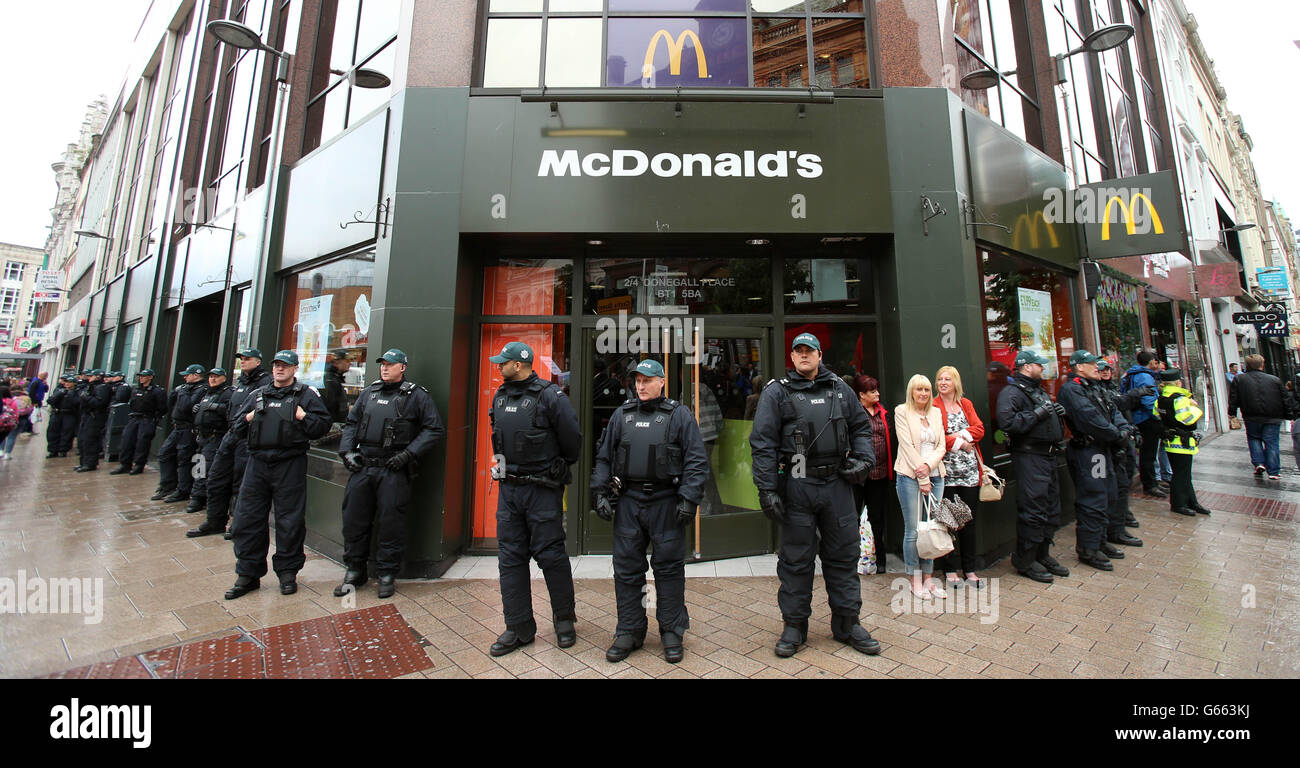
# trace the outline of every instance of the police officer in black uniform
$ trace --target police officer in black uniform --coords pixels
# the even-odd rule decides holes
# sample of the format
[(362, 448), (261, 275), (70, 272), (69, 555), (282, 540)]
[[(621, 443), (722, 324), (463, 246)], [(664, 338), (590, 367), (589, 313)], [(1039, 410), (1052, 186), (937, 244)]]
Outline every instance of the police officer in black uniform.
[(272, 382), (253, 391), (232, 423), (234, 435), (247, 440), (249, 456), (232, 526), (237, 578), (234, 585), (225, 594), (225, 600), (235, 599), (260, 587), (260, 577), (267, 572), (266, 558), (269, 547), (268, 518), (274, 501), (276, 552), (272, 559), (282, 594), (289, 595), (297, 591), (296, 575), (304, 563), (307, 456), (309, 441), (323, 437), (331, 427), (330, 415), (316, 390), (295, 380), (299, 359), (293, 350), (282, 350), (273, 357)]
[(255, 348), (247, 348), (236, 355), (241, 374), (230, 390), (228, 406), (229, 419), (227, 432), (222, 436), (213, 461), (208, 464), (206, 481), (207, 505), (207, 519), (196, 528), (185, 533), (190, 538), (224, 533), (228, 540), (232, 535), (224, 532), (229, 521), (232, 497), (238, 490), (242, 481), (248, 458), (246, 441), (236, 435), (233, 429), (236, 419), (241, 417), (245, 403), (254, 391), (270, 382), (270, 375), (262, 365), (262, 352)]
[(214, 367), (207, 372), (207, 388), (201, 398), (192, 408), (199, 453), (202, 458), (195, 470), (190, 502), (185, 511), (189, 513), (197, 513), (207, 506), (207, 479), (215, 462), (217, 451), (228, 429), (231, 391), (226, 368)]
[(394, 580), (401, 567), (406, 541), (406, 513), (410, 502), (412, 481), (416, 463), (444, 438), (445, 430), (428, 390), (405, 379), (407, 355), (399, 349), (391, 349), (379, 358), (380, 379), (362, 391), (347, 415), (338, 453), (351, 474), (343, 499), (342, 518), (346, 572), (342, 583), (334, 590), (335, 596), (342, 597), (366, 582), (372, 527), (377, 528), (376, 566), (379, 598), (390, 598), (395, 592)]
[(506, 628), (489, 649), (492, 656), (502, 656), (532, 642), (537, 630), (532, 608), (529, 559), (536, 560), (547, 584), (557, 645), (566, 648), (576, 644), (575, 599), (570, 563), (566, 554), (563, 521), (564, 486), (571, 480), (570, 466), (580, 457), (581, 437), (578, 421), (571, 403), (556, 384), (539, 378), (533, 370), (534, 353), (524, 342), (512, 341), (488, 360), (497, 365), (504, 381), (495, 393), (489, 413), (495, 457), (492, 475), (499, 483), (497, 525), (499, 577)]
[(1060, 523), (1059, 481), (1056, 469), (1056, 456), (1063, 452), (1064, 432), (1061, 419), (1065, 409), (1052, 401), (1042, 386), (1043, 367), (1050, 361), (1032, 350), (1021, 350), (1014, 360), (1014, 372), (1007, 386), (1000, 391), (997, 400), (997, 425), (1008, 437), (1012, 465), (1017, 479), (1017, 539), (1011, 562), (1019, 573), (1033, 580), (1051, 584), (1054, 576), (1067, 577), (1070, 571), (1050, 555), (1050, 548)]
[(342, 349), (335, 349), (329, 353), (329, 358), (325, 366), (322, 398), (331, 414), (333, 421), (341, 423), (347, 421), (348, 415), (348, 409), (343, 388), (343, 374), (350, 368), (351, 364), (346, 351)]
[(127, 405), (129, 412), (119, 448), (119, 467), (109, 472), (114, 475), (128, 473), (134, 475), (141, 474), (147, 464), (149, 451), (156, 432), (157, 423), (165, 413), (167, 405), (166, 394), (162, 388), (153, 384), (154, 370), (146, 368), (137, 373), (137, 386), (127, 388)]
[(1130, 546), (1142, 546), (1141, 539), (1128, 533), (1126, 527), (1140, 527), (1129, 505), (1129, 495), (1138, 460), (1137, 449), (1141, 440), (1141, 433), (1130, 420), (1130, 412), (1139, 405), (1141, 398), (1155, 391), (1147, 387), (1133, 389), (1126, 393), (1120, 393), (1119, 381), (1115, 379), (1113, 367), (1105, 358), (1098, 360), (1099, 384), (1118, 415), (1117, 424), (1130, 438), (1112, 446), (1112, 458), (1115, 468), (1117, 496), (1115, 506), (1109, 509), (1107, 535), (1108, 542)]
[(73, 470), (79, 472), (93, 471), (97, 470), (103, 444), (104, 433), (112, 392), (111, 387), (103, 381), (104, 372), (101, 368), (89, 371), (85, 387), (79, 395), (79, 411), (80, 421), (77, 439), (80, 458), (80, 464)]
[(184, 376), (184, 382), (169, 393), (168, 406), (172, 428), (159, 453), (160, 484), (150, 500), (162, 500), (167, 504), (189, 499), (194, 481), (192, 459), (197, 447), (194, 434), (194, 420), (193, 407), (202, 397), (206, 389), (203, 380), (205, 369), (197, 364), (192, 364), (178, 374)]
[[(634, 395), (614, 412), (598, 446), (591, 483), (594, 509), (602, 519), (613, 522), (613, 560), (618, 619), (614, 640), (606, 655), (608, 662), (620, 662), (643, 644), (648, 625), (643, 600), (646, 589), (646, 548), (654, 543), (650, 564), (654, 571), (657, 606), (656, 616), (666, 661), (676, 663), (683, 659), (683, 636), (690, 623), (685, 602), (686, 527), (695, 517), (710, 474), (707, 452), (697, 423), (687, 406), (664, 396), (665, 371), (658, 361), (646, 359), (636, 365)], [(617, 495), (617, 509), (611, 501), (611, 495)]]
[(859, 553), (858, 516), (851, 487), (867, 479), (874, 461), (870, 421), (849, 385), (823, 365), (819, 339), (811, 333), (800, 333), (792, 341), (791, 368), (783, 379), (768, 382), (759, 397), (750, 438), (753, 478), (764, 514), (782, 527), (777, 570), (780, 583), (778, 602), (785, 626), (775, 648), (776, 656), (792, 657), (807, 640), (815, 559), (819, 553), (831, 611), (833, 638), (865, 654), (878, 654), (881, 647), (859, 623), (862, 591), (856, 569)]
[(59, 386), (53, 389), (47, 398), (47, 403), (50, 407), (51, 414), (47, 430), (47, 459), (65, 456), (71, 450), (78, 426), (78, 413), (79, 399), (76, 393), (76, 376), (70, 373), (60, 375)]
[(1057, 403), (1065, 408), (1065, 419), (1071, 433), (1067, 451), (1067, 460), (1075, 490), (1076, 534), (1076, 551), (1080, 562), (1101, 570), (1109, 571), (1115, 569), (1110, 559), (1123, 559), (1123, 552), (1106, 541), (1109, 511), (1116, 503), (1116, 473), (1112, 457), (1112, 449), (1128, 442), (1130, 425), (1119, 426), (1113, 405), (1103, 391), (1097, 366), (1098, 357), (1087, 350), (1079, 349), (1071, 355), (1069, 362), (1074, 371), (1058, 392)]

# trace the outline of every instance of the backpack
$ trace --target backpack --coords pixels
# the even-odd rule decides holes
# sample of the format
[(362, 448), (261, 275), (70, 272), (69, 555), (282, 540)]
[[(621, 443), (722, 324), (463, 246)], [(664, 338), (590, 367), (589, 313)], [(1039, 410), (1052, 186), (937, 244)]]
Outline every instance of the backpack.
[(0, 411), (0, 431), (4, 432), (8, 432), (16, 428), (18, 423), (18, 415), (12, 398), (6, 398), (3, 402), (3, 407)]
[(33, 404), (31, 398), (25, 394), (19, 394), (13, 398), (17, 412), (19, 417), (30, 415), (33, 410)]

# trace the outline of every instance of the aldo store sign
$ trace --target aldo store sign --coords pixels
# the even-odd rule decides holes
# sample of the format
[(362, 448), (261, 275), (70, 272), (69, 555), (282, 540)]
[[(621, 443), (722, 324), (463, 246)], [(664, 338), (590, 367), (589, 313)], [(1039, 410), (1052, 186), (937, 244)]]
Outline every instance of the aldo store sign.
[(648, 232), (879, 233), (893, 231), (882, 99), (875, 98), (840, 99), (832, 104), (709, 103), (664, 101), (646, 102), (559, 102), (522, 102), (517, 98), (471, 97), (462, 198), (462, 232)]

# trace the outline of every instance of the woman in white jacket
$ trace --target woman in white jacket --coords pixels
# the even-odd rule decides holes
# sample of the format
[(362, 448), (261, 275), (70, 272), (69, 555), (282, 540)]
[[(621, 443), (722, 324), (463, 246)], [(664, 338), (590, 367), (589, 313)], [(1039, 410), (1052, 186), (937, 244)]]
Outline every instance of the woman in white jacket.
[(918, 597), (927, 599), (932, 595), (942, 600), (947, 593), (932, 581), (933, 559), (919, 559), (916, 544), (922, 496), (941, 499), (943, 492), (945, 441), (945, 425), (939, 410), (934, 406), (931, 383), (927, 377), (917, 374), (908, 381), (906, 401), (895, 408), (895, 426), (898, 438), (898, 453), (895, 463), (896, 489), (900, 502), (904, 524), (903, 552), (906, 569), (912, 580), (912, 591)]

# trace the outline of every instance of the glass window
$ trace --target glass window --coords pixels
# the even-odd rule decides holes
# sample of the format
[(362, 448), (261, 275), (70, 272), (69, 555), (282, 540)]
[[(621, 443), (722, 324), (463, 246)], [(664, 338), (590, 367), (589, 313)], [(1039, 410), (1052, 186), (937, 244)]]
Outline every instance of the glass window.
[(547, 37), (546, 87), (600, 87), (601, 26), (601, 20), (597, 18), (586, 19), (552, 19), (548, 22)]
[(483, 87), (537, 87), (539, 80), (542, 23), (540, 19), (521, 19), (510, 18), (489, 20), (483, 80)]
[(877, 341), (877, 328), (873, 323), (811, 322), (801, 323), (787, 323), (784, 330), (785, 338), (781, 347), (784, 356), (777, 367), (777, 373), (791, 369), (789, 351), (795, 337), (802, 333), (811, 333), (818, 338), (822, 348), (822, 365), (841, 377), (850, 377), (863, 374), (879, 379), (880, 374)]
[(755, 85), (763, 84), (772, 87), (797, 87), (803, 85), (803, 73), (807, 66), (806, 19), (754, 18), (752, 29)]
[[(865, 42), (866, 38), (864, 20), (858, 16), (818, 20), (814, 25), (814, 56), (818, 86), (825, 88), (865, 88), (870, 86)], [(832, 80), (831, 71), (832, 62), (835, 67), (835, 75)]]
[(874, 289), (870, 260), (866, 258), (811, 258), (784, 260), (783, 306), (787, 314), (861, 314), (874, 312)]
[(8, 261), (6, 265), (4, 277), (5, 280), (22, 280), (23, 273), (25, 264), (18, 262)]
[(109, 331), (101, 335), (100, 344), (97, 353), (98, 362), (96, 367), (107, 370), (111, 368), (112, 350), (115, 335), (115, 331)]
[[(1031, 56), (1025, 0), (954, 0), (952, 7), (952, 24), (957, 43), (958, 70), (961, 75), (982, 71), (998, 74), (999, 84), (985, 90), (959, 89), (964, 102), (1034, 146), (1042, 148), (1042, 137)], [(1053, 26), (1049, 23), (1049, 38)]]
[(739, 314), (771, 312), (771, 273), (769, 261), (764, 258), (631, 258), (590, 259), (586, 262), (584, 314), (616, 314), (622, 311), (632, 314)]
[(121, 369), (127, 376), (126, 381), (134, 381), (134, 374), (138, 371), (139, 357), (140, 350), (136, 346), (136, 341), (141, 323), (137, 322), (127, 326), (123, 330), (123, 352)]
[(609, 19), (607, 49), (608, 75), (617, 78), (616, 58), (625, 63), (622, 77), (610, 80), (606, 85), (652, 88), (657, 87), (744, 87), (748, 82), (748, 61), (743, 18), (615, 18)]
[(1100, 334), (1100, 354), (1111, 362), (1113, 367), (1122, 374), (1136, 362), (1136, 356), (1142, 347), (1140, 320), (1142, 290), (1135, 282), (1104, 273), (1096, 300), (1097, 321)]
[[(309, 90), (311, 94), (303, 143), (303, 153), (310, 152), (383, 105), (391, 98), (392, 88), (370, 89), (350, 86), (345, 75), (355, 68), (372, 69), (391, 78), (395, 75), (396, 38), (399, 21), (401, 0), (336, 0), (323, 5)], [(286, 25), (294, 14), (285, 14)]]
[(750, 0), (749, 5), (754, 13), (786, 13), (804, 15), (805, 11), (805, 3), (801, 0)]
[[(1044, 367), (1044, 388), (1054, 397), (1059, 390), (1068, 367), (1068, 357), (1076, 350), (1070, 277), (1030, 259), (997, 249), (982, 246), (979, 250), (982, 266), (984, 290), (982, 299), (986, 337), (986, 355), (990, 413), (995, 415), (998, 394), (1008, 385), (1015, 357), (1021, 349), (1032, 349), (1052, 362)], [(1005, 453), (1005, 440), (994, 434), (998, 453)]]
[(568, 315), (571, 307), (573, 262), (561, 259), (501, 259), (484, 267), (484, 282), (482, 311), (484, 315)]
[[(374, 247), (355, 254), (301, 271), (288, 278), (280, 341), (280, 348), (294, 350), (299, 356), (298, 381), (322, 389), (328, 352), (337, 349), (345, 350), (351, 366), (343, 378), (344, 396), (349, 409), (366, 382), (366, 355), (374, 277)], [(322, 447), (337, 445), (342, 429), (337, 423), (328, 435), (312, 444)], [(244, 326), (244, 308), (241, 308), (240, 328)]]

